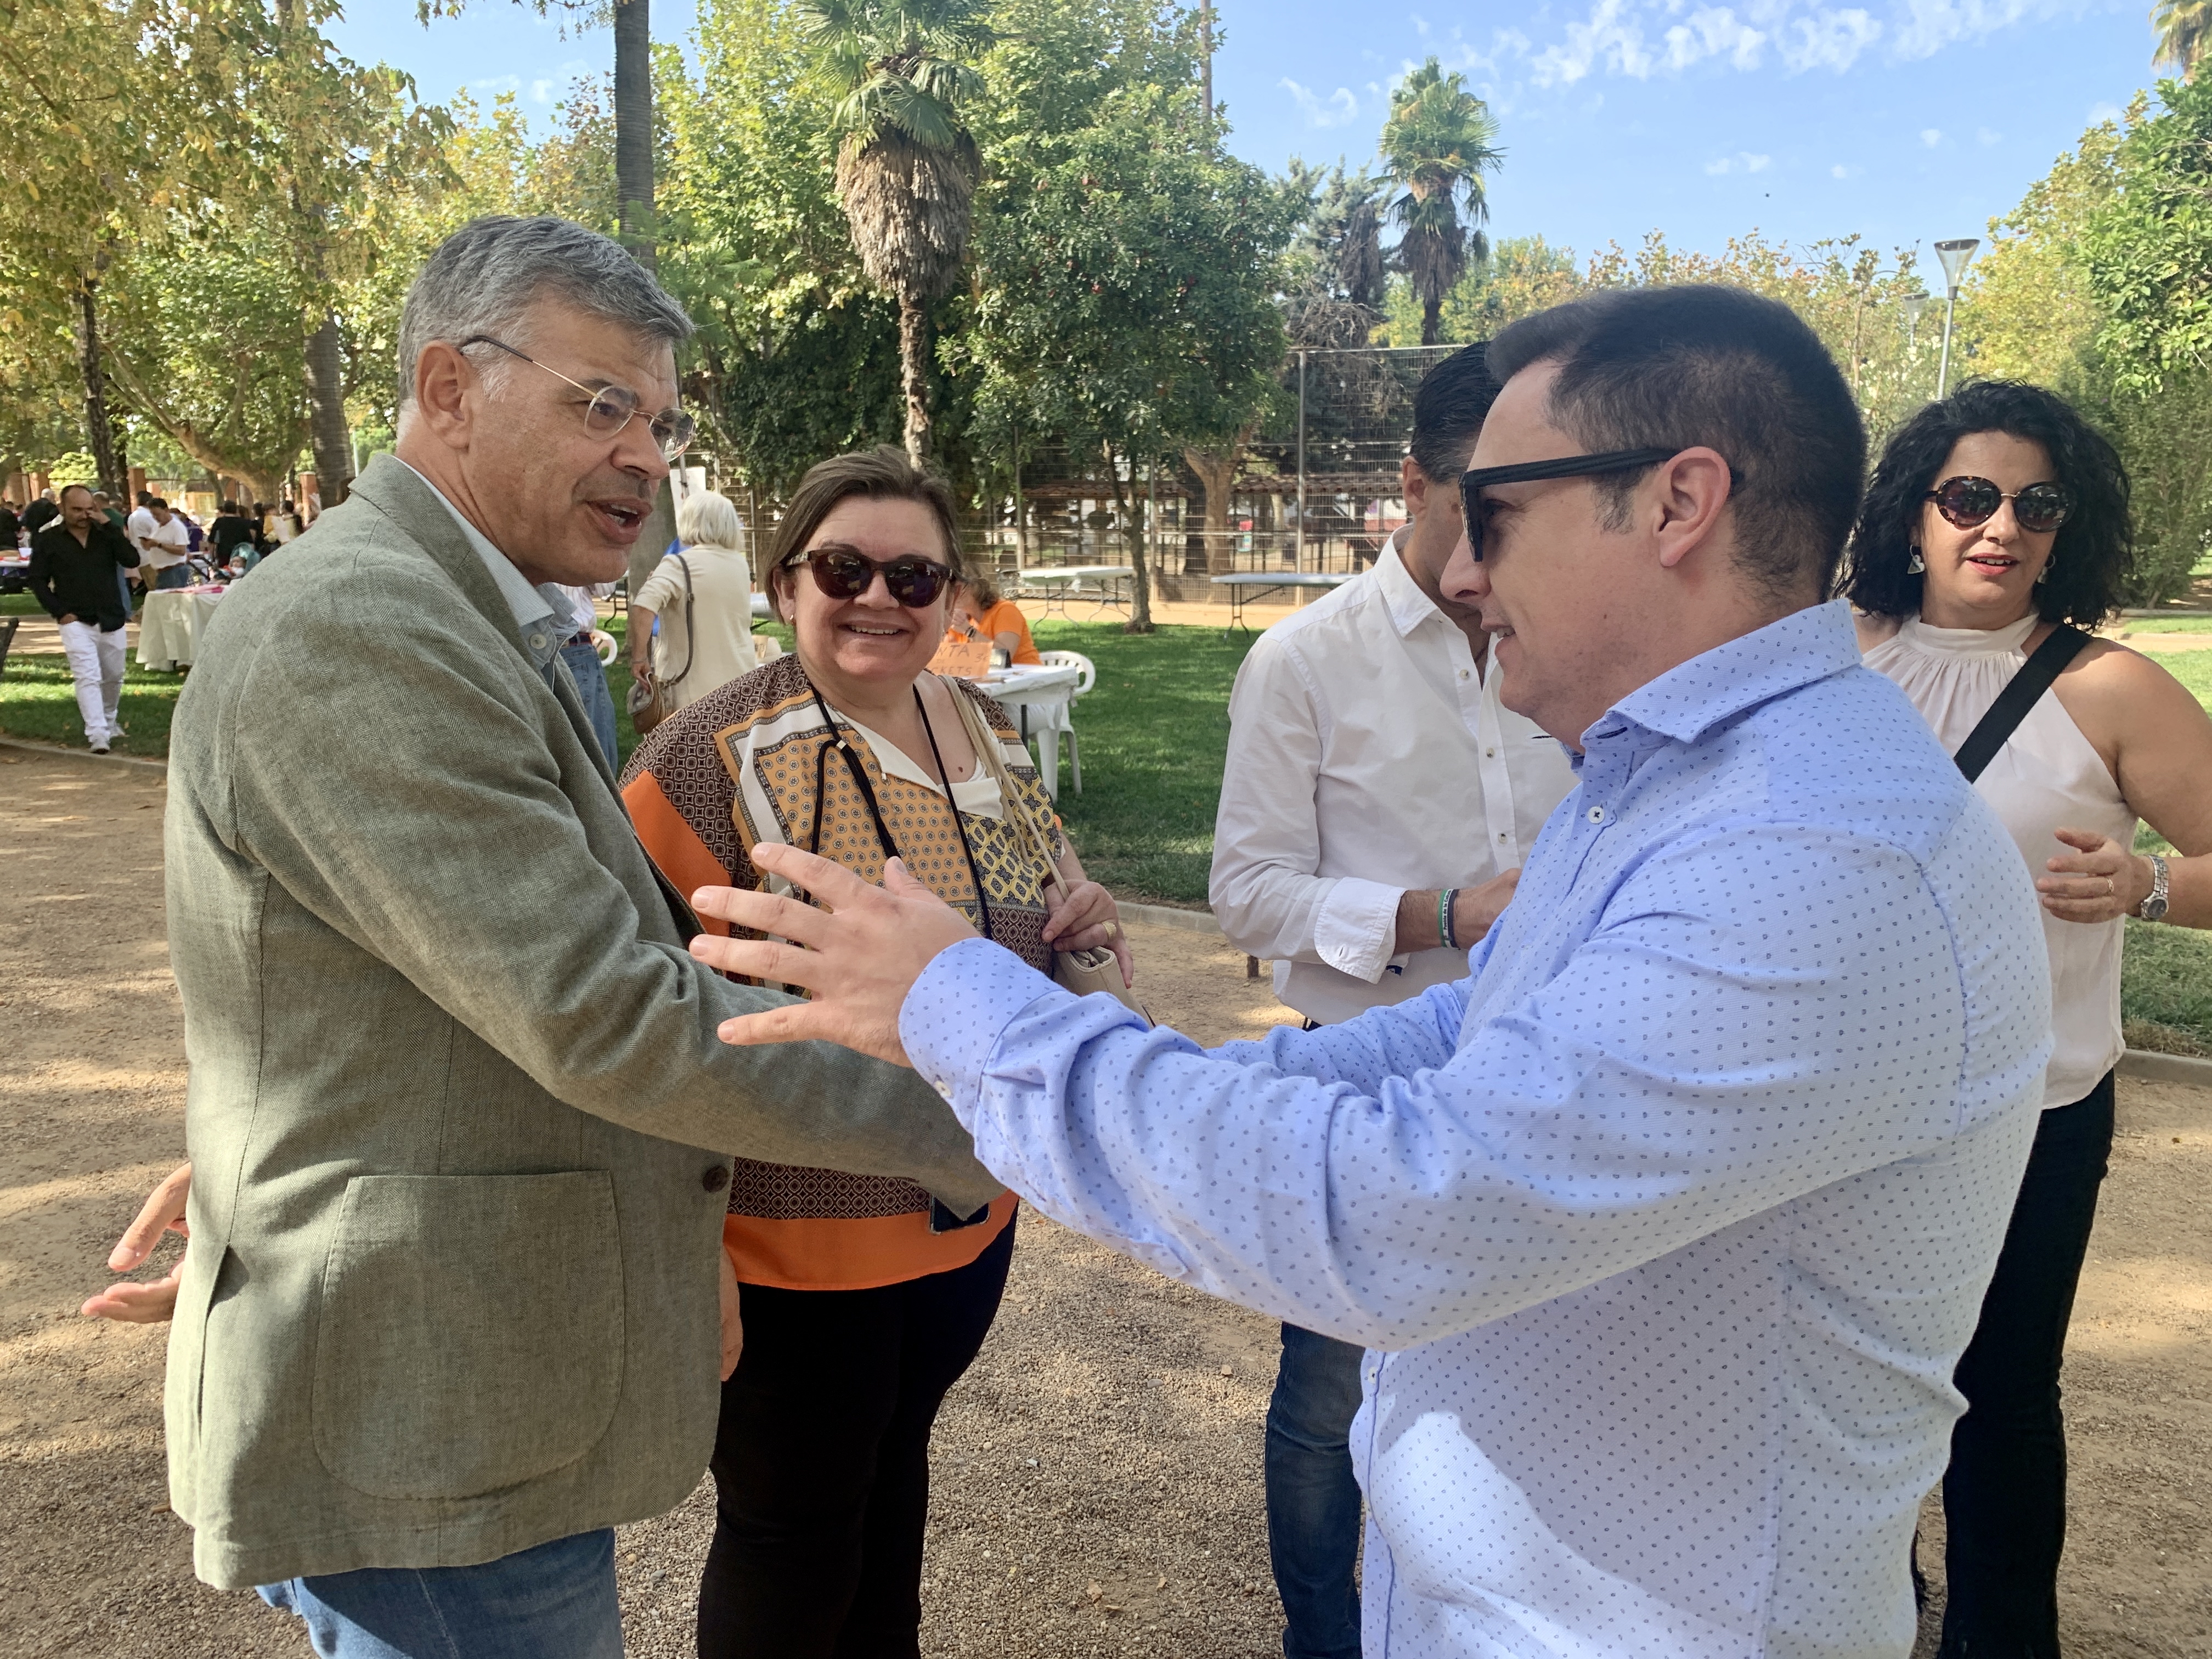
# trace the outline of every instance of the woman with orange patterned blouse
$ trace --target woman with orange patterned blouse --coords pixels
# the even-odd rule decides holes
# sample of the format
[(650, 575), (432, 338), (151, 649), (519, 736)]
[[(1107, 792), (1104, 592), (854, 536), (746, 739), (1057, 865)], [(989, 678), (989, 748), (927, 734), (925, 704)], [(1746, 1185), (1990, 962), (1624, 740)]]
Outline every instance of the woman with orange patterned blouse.
[[(749, 854), (763, 840), (803, 846), (877, 882), (892, 855), (985, 933), (1048, 972), (1054, 949), (1113, 948), (1128, 974), (1128, 955), (1111, 896), (1086, 878), (1059, 834), (1028, 754), (1002, 709), (971, 687), (926, 672), (960, 568), (949, 490), (896, 449), (883, 447), (823, 462), (804, 478), (777, 532), (768, 591), (779, 615), (795, 627), (797, 651), (720, 688), (669, 718), (638, 749), (624, 775), (624, 797), (648, 853), (678, 890), (764, 884)], [(997, 1310), (1011, 1259), (1015, 1198), (1006, 1193), (975, 1217), (955, 1217), (911, 1182), (737, 1159), (724, 1235), (742, 1320), (743, 1351), (725, 1387), (714, 1460), (718, 1519), (700, 1595), (700, 1654), (862, 1659), (917, 1655), (928, 1437), (941, 1399), (978, 1352)]]

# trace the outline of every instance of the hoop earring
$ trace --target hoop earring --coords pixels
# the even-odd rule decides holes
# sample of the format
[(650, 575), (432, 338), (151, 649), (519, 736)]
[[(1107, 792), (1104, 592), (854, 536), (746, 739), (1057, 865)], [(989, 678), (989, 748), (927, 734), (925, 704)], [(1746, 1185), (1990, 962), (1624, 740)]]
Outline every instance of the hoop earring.
[(1925, 573), (1925, 565), (1920, 550), (1916, 547), (1911, 549), (1906, 569), (1908, 574), (1918, 574)]

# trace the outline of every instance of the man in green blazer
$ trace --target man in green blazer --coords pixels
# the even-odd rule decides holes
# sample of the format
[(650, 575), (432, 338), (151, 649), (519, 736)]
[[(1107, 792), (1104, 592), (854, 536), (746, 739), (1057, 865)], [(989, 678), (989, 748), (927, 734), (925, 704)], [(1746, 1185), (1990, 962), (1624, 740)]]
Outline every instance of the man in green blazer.
[(196, 1571), (215, 1586), (252, 1586), (303, 1617), (322, 1655), (618, 1656), (611, 1527), (666, 1510), (690, 1493), (709, 1460), (718, 1405), (717, 1267), (730, 1155), (915, 1178), (963, 1215), (999, 1192), (942, 1100), (912, 1075), (817, 1043), (750, 1051), (716, 1040), (721, 1021), (786, 999), (718, 977), (686, 954), (695, 924), (637, 843), (559, 649), (580, 623), (553, 586), (617, 578), (690, 428), (678, 403), (673, 349), (691, 326), (674, 301), (613, 241), (560, 220), (479, 219), (441, 246), (411, 288), (400, 326), (398, 443), (291, 550), (232, 588), (211, 625), (173, 726), (166, 848), (170, 954), (183, 996), (191, 1070), (186, 1115), (189, 1251), (173, 1282), (95, 1297), (88, 1312), (158, 1318), (174, 1297), (166, 1404), (173, 1508), (196, 1529)]

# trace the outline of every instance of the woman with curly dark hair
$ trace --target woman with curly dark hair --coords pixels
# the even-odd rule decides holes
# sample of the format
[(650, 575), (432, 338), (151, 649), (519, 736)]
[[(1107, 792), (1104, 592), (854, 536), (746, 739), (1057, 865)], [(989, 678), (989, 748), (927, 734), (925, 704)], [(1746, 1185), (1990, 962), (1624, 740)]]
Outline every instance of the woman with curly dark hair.
[[(2121, 1053), (2120, 971), (2124, 916), (2212, 928), (2212, 723), (2188, 690), (2143, 655), (2086, 635), (2117, 610), (2133, 554), (2127, 477), (2114, 449), (2060, 397), (2035, 386), (1986, 380), (1924, 408), (1892, 438), (1875, 471), (1850, 547), (1844, 591), (1859, 610), (1863, 659), (1905, 690), (2004, 823), (2037, 878), (2052, 982), (2054, 1050), (2045, 1074), (2045, 1109), (1980, 1321), (1954, 1376), (1966, 1401), (1945, 1480), (1948, 1598), (1942, 1654), (2056, 1659), (2056, 1579), (2064, 1534), (2065, 1451), (2058, 1383), (2065, 1334), (2113, 1133), (2113, 1066)], [(2131, 851), (2139, 817), (2186, 856), (2141, 856)], [(2048, 686), (2004, 733), (2002, 722), (2038, 682)], [(2017, 674), (2022, 688), (1994, 717), (1991, 709)]]

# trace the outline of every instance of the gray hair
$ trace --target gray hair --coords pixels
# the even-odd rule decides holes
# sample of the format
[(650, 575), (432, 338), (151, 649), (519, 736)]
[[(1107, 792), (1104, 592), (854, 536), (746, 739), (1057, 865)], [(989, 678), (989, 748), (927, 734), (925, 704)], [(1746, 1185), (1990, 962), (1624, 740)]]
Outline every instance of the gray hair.
[[(434, 342), (459, 343), (478, 334), (506, 338), (517, 331), (530, 306), (547, 297), (623, 326), (647, 341), (678, 345), (690, 337), (695, 326), (683, 309), (618, 242), (582, 226), (553, 216), (485, 216), (470, 222), (440, 244), (410, 287), (400, 319), (398, 339), (398, 408), (403, 413), (413, 404), (415, 369), (422, 349)], [(483, 365), (488, 380), (501, 376), (512, 359)]]
[(743, 550), (742, 526), (737, 509), (727, 497), (715, 491), (700, 490), (690, 493), (677, 505), (676, 526), (678, 539), (686, 546), (702, 545)]

